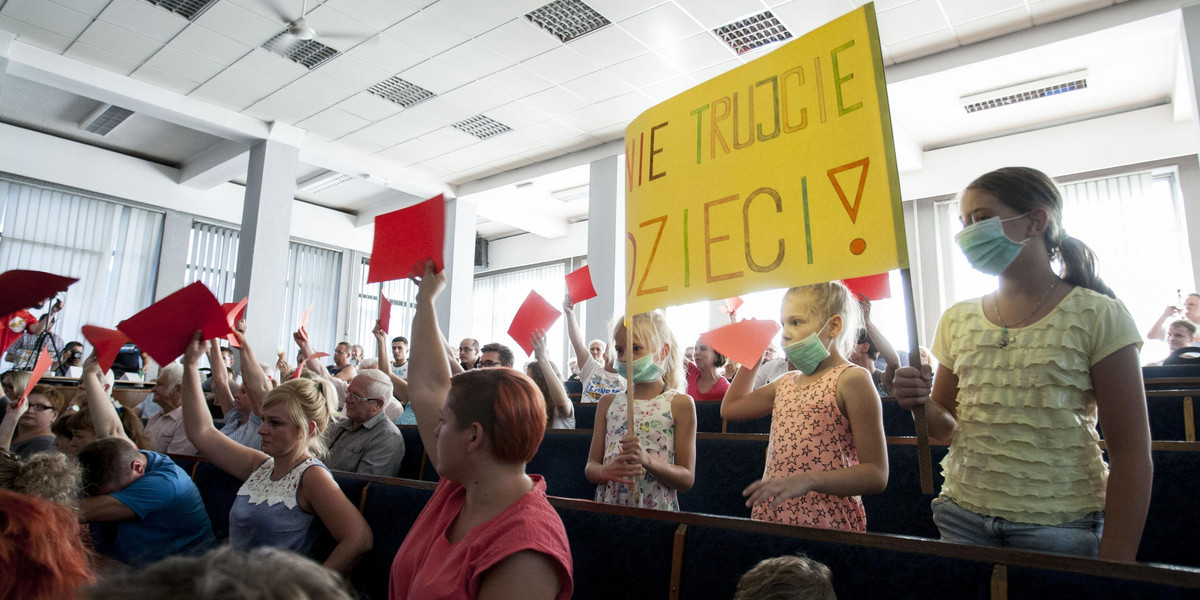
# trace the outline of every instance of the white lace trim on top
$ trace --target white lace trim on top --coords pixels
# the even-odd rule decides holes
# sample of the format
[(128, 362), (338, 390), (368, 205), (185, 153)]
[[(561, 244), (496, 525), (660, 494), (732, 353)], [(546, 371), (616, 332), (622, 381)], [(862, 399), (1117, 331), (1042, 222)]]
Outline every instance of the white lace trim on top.
[(302, 477), (307, 468), (317, 463), (316, 458), (309, 458), (293, 467), (286, 475), (278, 480), (271, 480), (274, 463), (273, 457), (269, 457), (246, 481), (239, 490), (238, 495), (246, 495), (250, 505), (257, 505), (265, 503), (270, 507), (281, 503), (288, 509), (294, 509), (297, 504), (297, 491)]

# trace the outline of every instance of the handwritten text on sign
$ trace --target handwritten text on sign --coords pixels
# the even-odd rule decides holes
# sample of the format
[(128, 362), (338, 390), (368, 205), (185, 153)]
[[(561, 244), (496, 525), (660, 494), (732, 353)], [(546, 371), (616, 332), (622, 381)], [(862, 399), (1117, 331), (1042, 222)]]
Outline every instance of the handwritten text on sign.
[(643, 113), (626, 129), (626, 251), (628, 311), (634, 313), (695, 300), (729, 297), (751, 291), (867, 275), (907, 266), (898, 183), (873, 5), (864, 6), (754, 61), (689, 90)]

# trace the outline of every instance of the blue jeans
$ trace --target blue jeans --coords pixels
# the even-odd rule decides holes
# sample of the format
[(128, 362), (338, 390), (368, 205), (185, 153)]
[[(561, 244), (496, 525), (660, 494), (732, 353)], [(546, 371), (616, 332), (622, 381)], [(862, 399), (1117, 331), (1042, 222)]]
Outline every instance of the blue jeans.
[(1014, 522), (1001, 518), (981, 515), (968, 510), (946, 498), (938, 497), (931, 502), (933, 517), (943, 541), (1072, 555), (1093, 558), (1097, 556), (1103, 529), (1104, 511), (1093, 512), (1079, 520), (1057, 525), (1042, 525)]

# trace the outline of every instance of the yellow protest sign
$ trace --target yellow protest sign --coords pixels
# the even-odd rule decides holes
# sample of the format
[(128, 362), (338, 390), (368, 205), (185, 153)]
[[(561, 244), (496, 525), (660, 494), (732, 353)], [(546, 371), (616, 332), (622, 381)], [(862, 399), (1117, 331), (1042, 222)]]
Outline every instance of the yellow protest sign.
[(627, 315), (697, 300), (732, 297), (745, 292), (874, 274), (908, 265), (897, 173), (874, 6), (870, 3), (759, 58), (655, 106), (635, 119), (626, 130), (626, 253)]

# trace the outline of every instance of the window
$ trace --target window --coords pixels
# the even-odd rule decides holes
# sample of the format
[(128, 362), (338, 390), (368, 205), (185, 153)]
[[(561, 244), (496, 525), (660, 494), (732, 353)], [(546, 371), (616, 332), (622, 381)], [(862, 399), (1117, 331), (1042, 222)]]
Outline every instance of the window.
[(239, 231), (231, 228), (195, 221), (192, 226), (185, 280), (185, 285), (198, 281), (204, 283), (219, 301), (225, 303), (238, 301), (234, 297), (234, 290), (238, 249)]
[[(338, 301), (342, 253), (336, 250), (314, 246), (293, 241), (289, 243), (284, 304), (280, 309), (281, 326), (280, 331), (280, 348), (291, 348), (295, 350), (292, 335), (304, 312), (311, 307), (307, 330), (310, 342), (315, 351), (332, 353), (340, 338), (337, 331)], [(294, 361), (294, 354), (286, 358)]]
[(163, 218), (162, 213), (42, 186), (0, 179), (0, 270), (31, 269), (79, 278), (67, 291), (62, 312), (54, 329), (65, 341), (83, 340), (80, 330), (83, 324), (95, 324), (111, 328), (151, 303), (154, 291), (157, 258), (160, 250)]
[(402, 336), (411, 341), (411, 326), (415, 312), (417, 287), (411, 280), (402, 279), (379, 283), (367, 283), (369, 268), (369, 258), (362, 258), (356, 304), (358, 313), (356, 333), (351, 338), (364, 346), (364, 357), (377, 356), (372, 331), (379, 314), (379, 293), (381, 289), (392, 305), (392, 310), (389, 330), (386, 334), (385, 354), (382, 359), (386, 361), (391, 360), (390, 347), (391, 338)]
[[(474, 281), (474, 305), (473, 336), (480, 341), (481, 346), (490, 342), (499, 342), (511, 348), (515, 356), (514, 367), (520, 370), (530, 358), (507, 333), (513, 318), (531, 290), (536, 291), (550, 304), (561, 310), (561, 303), (565, 293), (565, 277), (569, 261), (561, 261), (525, 269), (476, 277)], [(547, 347), (552, 355), (551, 360), (562, 374), (565, 370), (567, 351), (566, 330), (560, 317), (547, 333)]]

